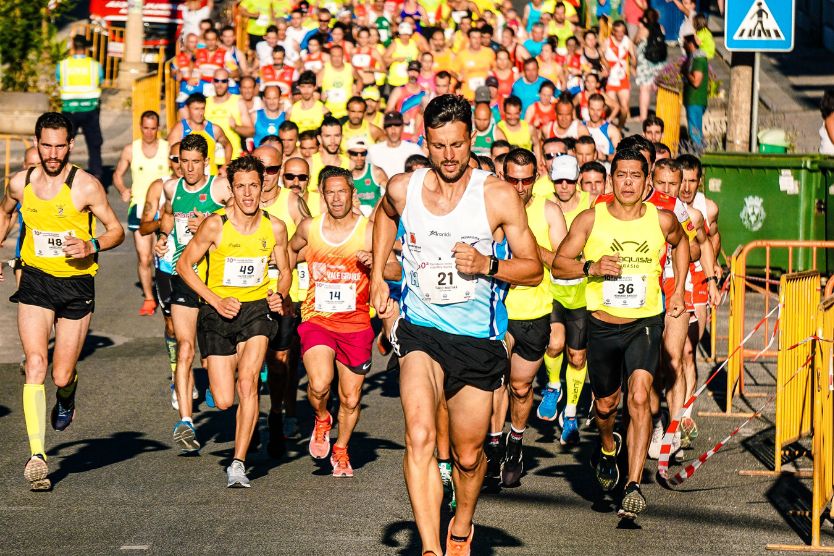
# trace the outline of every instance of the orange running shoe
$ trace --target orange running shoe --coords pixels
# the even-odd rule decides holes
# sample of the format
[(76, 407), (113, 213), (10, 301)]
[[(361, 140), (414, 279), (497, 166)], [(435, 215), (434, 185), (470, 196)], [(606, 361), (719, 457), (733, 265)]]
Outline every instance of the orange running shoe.
[(139, 311), (139, 315), (144, 316), (150, 316), (154, 314), (157, 307), (156, 301), (152, 299), (145, 299), (143, 304)]
[(354, 477), (353, 469), (350, 464), (347, 448), (341, 448), (337, 446), (334, 446), (330, 460), (333, 470), (332, 475), (335, 477)]
[(471, 525), (470, 531), (465, 541), (457, 541), (452, 539), (452, 530), (455, 518), (453, 516), (449, 524), (448, 529), (446, 547), (446, 556), (470, 556), (471, 552), (471, 545), (474, 534), (474, 524)]
[(321, 420), (315, 417), (315, 422), (314, 429), (309, 442), (309, 452), (312, 457), (316, 459), (323, 459), (327, 457), (330, 451), (330, 438), (329, 434), (332, 427), (332, 417), (329, 413), (326, 420)]

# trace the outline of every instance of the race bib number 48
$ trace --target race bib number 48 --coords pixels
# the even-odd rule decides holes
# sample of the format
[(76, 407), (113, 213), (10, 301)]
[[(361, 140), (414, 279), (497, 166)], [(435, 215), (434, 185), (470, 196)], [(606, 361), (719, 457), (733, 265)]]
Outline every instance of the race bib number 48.
[(317, 312), (330, 313), (338, 313), (354, 311), (356, 308), (356, 284), (352, 283), (338, 283), (316, 282), (315, 287), (315, 309)]
[(253, 258), (237, 257), (226, 257), (224, 267), (223, 285), (233, 287), (250, 287), (260, 285), (264, 278), (264, 272), (266, 264), (266, 257)]
[(423, 300), (428, 303), (442, 305), (465, 302), (474, 298), (475, 290), (475, 281), (465, 278), (457, 272), (454, 261), (444, 261), (440, 262), (429, 262), (418, 270), (418, 281)]
[(637, 309), (644, 306), (646, 301), (647, 281), (647, 275), (627, 275), (608, 279), (607, 277), (603, 282), (603, 304), (608, 307)]
[(52, 258), (64, 257), (66, 256), (63, 250), (64, 244), (64, 238), (67, 236), (74, 236), (73, 231), (57, 232), (48, 232), (33, 229), (32, 231), (35, 255), (39, 257)]

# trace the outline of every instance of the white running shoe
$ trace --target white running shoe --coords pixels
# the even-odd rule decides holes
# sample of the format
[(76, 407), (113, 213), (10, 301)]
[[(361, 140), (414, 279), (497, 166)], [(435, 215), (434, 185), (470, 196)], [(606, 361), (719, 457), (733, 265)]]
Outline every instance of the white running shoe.
[(192, 391), (192, 399), (195, 400), (199, 398), (199, 393), (197, 389), (196, 385), (194, 385)]
[(179, 407), (178, 401), (176, 393), (175, 386), (172, 382), (170, 386), (171, 394), (171, 402), (172, 408), (176, 411), (178, 411)]
[(233, 460), (232, 464), (226, 469), (227, 477), (227, 488), (250, 488), (250, 482), (247, 476), (244, 464), (238, 460)]
[(649, 448), (648, 449), (648, 459), (656, 460), (659, 458), (661, 445), (665, 431), (662, 418), (660, 418), (654, 421), (652, 436)]

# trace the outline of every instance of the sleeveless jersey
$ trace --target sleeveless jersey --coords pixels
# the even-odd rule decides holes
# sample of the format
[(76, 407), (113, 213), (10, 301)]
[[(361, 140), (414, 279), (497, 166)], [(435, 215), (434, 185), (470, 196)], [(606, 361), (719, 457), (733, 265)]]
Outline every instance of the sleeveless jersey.
[(352, 94), (354, 84), (353, 69), (349, 64), (344, 64), (341, 69), (337, 69), (328, 63), (326, 64), (322, 74), (322, 91), (327, 92), (327, 98), (325, 104), (335, 118), (341, 118), (347, 115), (347, 102)]
[(622, 269), (621, 276), (611, 279), (600, 277), (589, 277), (586, 289), (586, 303), (589, 311), (601, 310), (613, 316), (634, 319), (654, 316), (663, 312), (663, 303), (660, 285), (660, 278), (663, 266), (661, 259), (666, 245), (665, 236), (660, 225), (657, 207), (650, 203), (644, 203), (644, 215), (636, 220), (626, 221), (617, 219), (610, 214), (606, 202), (595, 205), (595, 221), (584, 249), (585, 259), (596, 261), (605, 255), (619, 254)]
[(199, 70), (201, 76), (201, 80), (208, 83), (212, 82), (215, 71), (225, 67), (226, 51), (222, 48), (218, 48), (213, 53), (204, 48), (196, 50), (195, 56), (196, 60), (195, 63)]
[(286, 120), (286, 113), (282, 111), (276, 118), (269, 118), (265, 109), (261, 109), (256, 112), (254, 125), (255, 133), (253, 138), (255, 146), (260, 146), (261, 141), (266, 137), (273, 135), (277, 137), (280, 125)]
[(297, 101), (292, 107), (290, 120), (297, 124), (299, 128), (299, 133), (309, 130), (318, 130), (324, 118), (324, 104), (320, 101), (316, 100), (311, 108), (302, 108), (302, 101)]
[(542, 132), (546, 138), (569, 138), (578, 139), (578, 128), (580, 121), (575, 119), (571, 123), (565, 132), (560, 132), (557, 127), (558, 123), (554, 120), (550, 123), (542, 127)]
[(346, 144), (352, 139), (356, 137), (361, 138), (365, 143), (367, 147), (374, 144), (371, 134), (371, 130), (369, 122), (363, 118), (360, 128), (356, 129), (351, 128), (349, 123), (347, 121), (342, 127), (342, 152), (346, 152)]
[(404, 46), (400, 40), (395, 40), (392, 58), (405, 58), (405, 61), (400, 61), (394, 62), (389, 66), (388, 82), (392, 87), (405, 85), (408, 81), (407, 66), (410, 61), (417, 60), (419, 56), (419, 50), (416, 42), (411, 40)]
[(491, 147), (495, 140), (495, 122), (491, 120), (489, 127), (484, 132), (476, 131), (475, 138), (471, 150), (472, 153), (482, 156), (490, 156), (491, 151)]
[[(323, 161), (321, 152), (317, 152), (312, 155), (309, 165), (310, 169), (310, 178), (307, 185), (308, 191), (318, 191), (318, 186), (319, 176), (325, 165)], [(347, 169), (351, 168), (349, 157), (339, 154), (340, 163), (338, 165), (339, 167)]]
[(224, 153), (225, 157), (224, 162), (228, 162), (239, 157), (243, 152), (241, 138), (231, 127), (228, 122), (234, 119), (235, 125), (239, 126), (242, 122), (242, 118), (240, 108), (240, 96), (230, 94), (230, 99), (222, 103), (216, 103), (216, 97), (208, 97), (206, 100), (205, 116), (207, 120), (218, 122), (222, 122), (222, 124), (218, 124), (224, 132), (232, 146), (232, 154)]
[(215, 152), (217, 145), (214, 134), (214, 126), (212, 122), (207, 120), (204, 121), (204, 128), (201, 130), (193, 130), (186, 119), (182, 119), (181, 122), (183, 130), (182, 136), (183, 138), (190, 134), (200, 135), (206, 139), (208, 146), (208, 175), (216, 175), (218, 169), (215, 157)]
[(707, 204), (705, 194), (699, 191), (696, 193), (692, 203), (693, 208), (697, 209), (703, 215), (704, 225), (705, 230), (709, 235), (709, 228), (707, 212)]
[(555, 32), (548, 34), (555, 36), (558, 40), (557, 48), (562, 49), (566, 48), (566, 40), (574, 35), (573, 25), (566, 19), (560, 28), (554, 21), (550, 21)]
[(585, 124), (591, 136), (595, 140), (597, 151), (604, 155), (612, 155), (615, 151), (613, 143), (610, 138), (608, 133), (610, 124), (611, 123), (606, 121), (600, 127), (592, 127), (586, 123)]
[(171, 203), (175, 224), (170, 237), (174, 241), (175, 250), (172, 262), (175, 274), (176, 265), (187, 244), (192, 240), (193, 234), (188, 227), (188, 220), (195, 216), (195, 211), (202, 213), (212, 213), (223, 207), (219, 203), (215, 202), (211, 194), (211, 187), (215, 177), (211, 175), (207, 180), (206, 184), (197, 191), (189, 191), (185, 189), (184, 179), (180, 178), (177, 182), (173, 198)]
[(244, 303), (265, 299), (269, 288), (268, 263), (276, 243), (271, 223), (267, 214), (263, 212), (259, 225), (254, 233), (246, 235), (239, 232), (224, 213), (220, 215), (223, 222), (220, 241), (215, 249), (210, 251), (206, 258), (206, 284), (211, 291), (222, 298), (233, 297)]
[[(511, 286), (505, 302), (509, 320), (533, 320), (551, 313), (553, 306), (549, 282), (550, 270), (549, 261), (544, 266), (545, 270), (543, 278), (540, 284), (536, 286)], [(546, 198), (533, 196), (526, 209), (528, 225), (538, 244), (547, 249), (552, 250), (549, 234), (549, 228), (545, 215)]]
[[(154, 255), (155, 263), (157, 270), (169, 274), (173, 274), (173, 257), (175, 250), (174, 242), (169, 240), (167, 243), (167, 252), (161, 257)], [(158, 207), (164, 206), (166, 199), (163, 186), (158, 201)], [(166, 181), (172, 176), (168, 176), (164, 181)]]
[[(587, 278), (581, 278), (568, 280), (553, 278), (551, 273), (551, 279), (550, 292), (553, 299), (558, 301), (562, 306), (568, 309), (577, 309), (585, 306), (586, 302), (585, 293)], [(579, 201), (576, 207), (570, 211), (563, 211), (568, 230), (576, 217), (583, 211), (590, 207), (590, 194), (578, 188), (577, 193)]]
[(365, 238), (368, 221), (365, 217), (359, 217), (352, 232), (341, 243), (335, 244), (331, 242), (324, 236), (323, 229), (324, 215), (314, 218), (310, 224), (306, 258), (310, 274), (309, 288), (302, 306), (302, 322), (311, 321), (326, 329), (341, 333), (362, 332), (370, 327), (369, 284), (368, 269), (359, 263), (355, 253), (365, 248)]
[(360, 73), (373, 71), (376, 65), (376, 61), (372, 55), (373, 47), (370, 46), (366, 47), (357, 47), (350, 59), (351, 65)]
[(401, 235), (403, 276), (401, 295), (401, 314), (408, 322), (450, 333), (478, 338), (503, 339), (507, 325), (507, 313), (504, 301), (509, 286), (491, 277), (466, 275), (457, 272), (452, 250), (456, 242), (462, 242), (474, 246), (480, 253), (503, 259), (510, 258), (506, 240), (499, 242), (494, 241), (487, 215), (484, 194), (484, 183), (490, 173), (479, 170), (472, 170), (469, 183), (457, 206), (449, 213), (443, 216), (434, 215), (424, 206), (422, 198), (423, 184), (430, 169), (420, 169), (413, 172), (408, 183), (406, 203), (401, 219), (402, 231)]
[(605, 50), (604, 57), (609, 66), (609, 76), (607, 82), (609, 88), (614, 89), (625, 88), (629, 83), (629, 68), (628, 59), (630, 55), (629, 47), (632, 43), (628, 36), (624, 36), (622, 40), (618, 45), (612, 37), (609, 38), (609, 48)]
[(366, 207), (369, 212), (374, 208), (381, 197), (381, 187), (374, 179), (371, 163), (366, 163), (363, 175), (358, 178), (353, 178), (354, 187), (356, 191), (359, 200), (362, 207)]
[(530, 126), (526, 120), (519, 120), (520, 129), (513, 131), (509, 130), (505, 120), (503, 120), (497, 124), (498, 127), (503, 133), (510, 144), (516, 147), (524, 148), (530, 150), (532, 149), (532, 135)]
[[(289, 190), (281, 188), (277, 197), (271, 205), (261, 208), (267, 213), (283, 221), (286, 227), (288, 240), (292, 237), (298, 227), (290, 215), (289, 204), (294, 197), (289, 194)], [(299, 297), (299, 280), (297, 271), (293, 270), (292, 282), (289, 293), (292, 301), (300, 301), (304, 299)], [(306, 294), (306, 285), (305, 287), (305, 296)]]
[(271, 65), (261, 67), (261, 90), (268, 86), (278, 86), (282, 96), (289, 96), (296, 73), (295, 67), (285, 65), (280, 68)]
[(540, 102), (536, 101), (533, 105), (534, 109), (532, 121), (529, 123), (535, 127), (540, 128), (556, 120), (556, 114), (555, 105), (551, 104), (549, 110), (543, 110)]
[(304, 58), (303, 66), (305, 71), (312, 71), (317, 74), (323, 69), (324, 65), (323, 52), (319, 52), (315, 54), (309, 54)]
[(162, 139), (157, 139), (157, 150), (154, 156), (149, 158), (145, 156), (142, 147), (142, 139), (133, 140), (132, 147), (131, 176), (131, 199), (130, 204), (138, 206), (140, 211), (143, 209), (147, 192), (152, 182), (168, 174), (168, 157), (169, 147), (168, 142)]
[(48, 200), (38, 197), (30, 181), (33, 168), (28, 171), (20, 208), (23, 224), (20, 232), (22, 239), (20, 256), (24, 266), (30, 266), (56, 277), (69, 277), (85, 275), (95, 276), (98, 267), (96, 254), (80, 259), (69, 258), (65, 255), (63, 249), (65, 237), (69, 235), (88, 242), (95, 234), (94, 218), (91, 212), (77, 210), (71, 198), (71, 188), (79, 167), (72, 166), (65, 182), (60, 188), (57, 194)]

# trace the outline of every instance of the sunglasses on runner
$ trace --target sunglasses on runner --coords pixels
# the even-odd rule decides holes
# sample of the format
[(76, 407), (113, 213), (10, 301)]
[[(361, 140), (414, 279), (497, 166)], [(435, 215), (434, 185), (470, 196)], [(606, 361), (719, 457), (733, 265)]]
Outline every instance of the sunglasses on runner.
[(563, 155), (563, 153), (545, 153), (544, 156), (546, 160), (552, 160), (558, 157)]
[(215, 83), (229, 83), (229, 79), (216, 79), (216, 78), (212, 80)]
[(362, 157), (368, 156), (367, 155), (367, 151), (361, 151), (349, 150), (348, 153), (349, 156)]
[(509, 176), (505, 176), (505, 180), (512, 185), (522, 184), (526, 186), (534, 183), (536, 177), (534, 175), (529, 177), (519, 178), (514, 178)]
[(281, 165), (274, 165), (272, 166), (266, 166), (264, 170), (266, 174), (271, 175), (275, 175), (279, 173), (281, 168)]
[(179, 163), (179, 157), (177, 156), (169, 156), (169, 160), (175, 163)]
[(571, 185), (576, 185), (577, 181), (575, 180), (563, 179), (559, 179), (552, 182), (555, 184), (561, 184), (563, 183)]
[(308, 180), (309, 176), (306, 174), (302, 174), (284, 173), (284, 181), (286, 182), (293, 181), (297, 180), (303, 182)]

